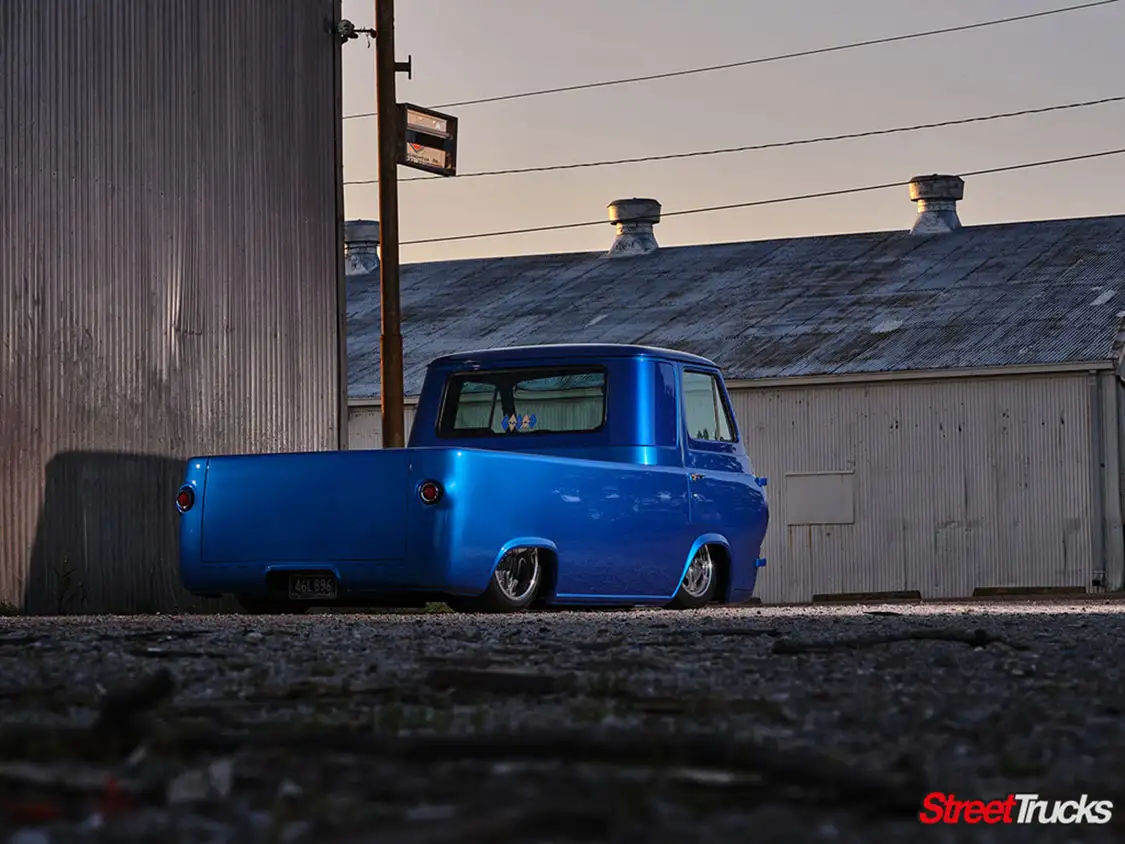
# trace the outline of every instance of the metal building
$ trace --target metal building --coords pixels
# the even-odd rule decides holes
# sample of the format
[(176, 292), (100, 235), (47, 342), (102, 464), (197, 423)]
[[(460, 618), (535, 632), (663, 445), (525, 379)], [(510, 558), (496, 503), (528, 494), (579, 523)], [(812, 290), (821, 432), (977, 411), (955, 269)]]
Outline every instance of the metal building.
[(194, 2), (7, 0), (0, 5), (0, 524), (0, 603), (32, 613), (204, 609), (180, 590), (176, 567), (177, 517), (172, 504), (187, 457), (195, 453), (333, 449), (346, 441), (346, 376), (342, 365), (343, 257), (338, 0), (198, 0)]
[[(725, 368), (744, 439), (758, 474), (767, 476), (773, 515), (759, 593), (764, 602), (801, 602), (829, 596), (872, 594), (949, 598), (1007, 590), (1099, 591), (1124, 587), (1122, 467), (1125, 407), (1119, 339), (1125, 314), (1125, 216), (961, 227), (956, 208), (964, 183), (956, 177), (923, 177), (910, 186), (919, 211), (911, 230), (661, 249), (652, 236), (660, 205), (635, 199), (609, 206), (617, 236), (607, 253), (526, 256), (410, 265), (403, 269), (406, 393), (416, 395), (428, 360), (456, 349), (538, 342), (632, 342), (680, 349), (709, 357)], [(349, 278), (349, 359), (352, 447), (378, 447), (378, 274), (360, 273)]]

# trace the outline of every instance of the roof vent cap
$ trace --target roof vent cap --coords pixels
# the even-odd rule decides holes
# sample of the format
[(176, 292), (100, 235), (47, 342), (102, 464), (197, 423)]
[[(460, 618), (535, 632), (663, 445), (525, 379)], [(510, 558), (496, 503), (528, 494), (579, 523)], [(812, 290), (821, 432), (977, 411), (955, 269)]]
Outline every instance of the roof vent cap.
[(609, 222), (616, 226), (616, 236), (608, 253), (608, 257), (628, 257), (648, 254), (659, 249), (652, 227), (660, 221), (661, 211), (661, 204), (653, 199), (632, 198), (616, 200), (609, 204), (607, 208)]
[(964, 197), (964, 180), (957, 176), (932, 174), (927, 176), (917, 176), (911, 179), (909, 186), (911, 200), (916, 203), (918, 214), (909, 234), (916, 235), (930, 235), (950, 233), (962, 227), (956, 211), (957, 202)]
[(346, 260), (345, 271), (347, 275), (365, 274), (377, 271), (379, 266), (380, 222), (372, 220), (353, 220), (345, 222), (345, 252)]

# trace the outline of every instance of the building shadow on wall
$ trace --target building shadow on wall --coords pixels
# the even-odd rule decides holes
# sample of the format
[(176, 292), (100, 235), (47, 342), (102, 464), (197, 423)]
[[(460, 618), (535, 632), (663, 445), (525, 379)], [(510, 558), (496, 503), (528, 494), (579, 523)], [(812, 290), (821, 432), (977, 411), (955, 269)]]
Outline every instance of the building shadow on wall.
[(180, 585), (178, 564), (179, 518), (173, 500), (183, 479), (186, 461), (162, 457), (122, 453), (81, 451), (60, 453), (47, 464), (42, 501), (24, 594), (24, 612), (31, 615), (170, 613), (229, 611), (229, 602), (195, 598)]

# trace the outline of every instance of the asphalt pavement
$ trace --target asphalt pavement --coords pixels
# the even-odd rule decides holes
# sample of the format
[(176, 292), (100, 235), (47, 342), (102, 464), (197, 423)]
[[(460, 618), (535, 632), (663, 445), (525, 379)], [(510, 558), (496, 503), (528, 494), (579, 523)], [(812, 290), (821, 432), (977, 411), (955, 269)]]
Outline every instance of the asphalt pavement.
[[(497, 617), (448, 613), (307, 615), (302, 617), (194, 616), (0, 618), (0, 841), (21, 844), (85, 842), (513, 842), (554, 841), (675, 842), (1120, 841), (1125, 835), (1125, 702), (1122, 683), (1125, 601), (1079, 601), (825, 607), (747, 607), (698, 611), (552, 612)], [(1046, 801), (1113, 801), (1111, 821), (1062, 824), (921, 823), (924, 800), (935, 793), (988, 802), (1028, 793)], [(970, 819), (1019, 818), (1017, 798)]]

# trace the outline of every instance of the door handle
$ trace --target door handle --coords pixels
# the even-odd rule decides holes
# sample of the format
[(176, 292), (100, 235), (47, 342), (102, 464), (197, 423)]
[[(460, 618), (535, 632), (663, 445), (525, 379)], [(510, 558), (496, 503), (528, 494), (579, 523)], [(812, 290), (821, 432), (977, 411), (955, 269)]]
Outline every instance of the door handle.
[(703, 479), (704, 475), (700, 473), (690, 473), (689, 477), (693, 481), (698, 481)]

